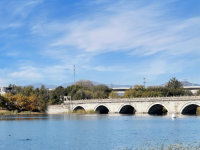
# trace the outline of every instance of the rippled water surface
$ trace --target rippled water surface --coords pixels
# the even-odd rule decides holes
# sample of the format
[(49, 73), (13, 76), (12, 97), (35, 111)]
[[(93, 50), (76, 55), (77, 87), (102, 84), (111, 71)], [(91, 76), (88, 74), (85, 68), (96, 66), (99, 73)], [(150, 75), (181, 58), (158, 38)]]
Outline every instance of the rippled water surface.
[(0, 116), (0, 149), (9, 149), (7, 150), (16, 149), (41, 149), (45, 150), (56, 149), (74, 149), (78, 150), (83, 149), (101, 150), (112, 149), (123, 149), (127, 147), (138, 147), (142, 144), (148, 141), (153, 143), (163, 141), (169, 143), (178, 141), (183, 142), (196, 142), (200, 141), (200, 116), (180, 116), (173, 120), (168, 116), (132, 115), (134, 116), (108, 115), (16, 115), (9, 116)]

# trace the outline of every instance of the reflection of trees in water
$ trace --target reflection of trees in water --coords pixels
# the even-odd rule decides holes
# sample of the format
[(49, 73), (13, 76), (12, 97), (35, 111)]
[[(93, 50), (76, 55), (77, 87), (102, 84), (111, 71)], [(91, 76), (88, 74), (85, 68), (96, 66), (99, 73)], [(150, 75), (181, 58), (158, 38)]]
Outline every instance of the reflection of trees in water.
[(41, 115), (42, 114), (35, 115), (37, 114), (24, 115), (20, 114), (22, 115), (8, 115), (2, 116), (1, 115), (0, 120), (11, 121), (15, 120), (17, 121), (32, 120), (30, 121), (37, 120), (44, 120), (49, 119), (48, 115), (43, 114)]

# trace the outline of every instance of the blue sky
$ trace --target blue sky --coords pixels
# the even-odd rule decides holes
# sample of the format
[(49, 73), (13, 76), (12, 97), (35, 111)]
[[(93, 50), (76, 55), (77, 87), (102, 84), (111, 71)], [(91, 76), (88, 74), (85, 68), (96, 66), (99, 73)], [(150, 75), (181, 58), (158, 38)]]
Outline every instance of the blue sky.
[(126, 84), (133, 85), (138, 84), (142, 84), (144, 76), (148, 81), (148, 85), (158, 85), (167, 82), (172, 76), (182, 80), (186, 79), (191, 82), (200, 83), (200, 0), (165, 0), (167, 1), (156, 0), (73, 0), (0, 0), (0, 86), (6, 86), (10, 83), (20, 85), (24, 85), (41, 82), (47, 84), (53, 84), (57, 85), (69, 82), (73, 82), (73, 65), (76, 64), (76, 80), (87, 79), (101, 83)]

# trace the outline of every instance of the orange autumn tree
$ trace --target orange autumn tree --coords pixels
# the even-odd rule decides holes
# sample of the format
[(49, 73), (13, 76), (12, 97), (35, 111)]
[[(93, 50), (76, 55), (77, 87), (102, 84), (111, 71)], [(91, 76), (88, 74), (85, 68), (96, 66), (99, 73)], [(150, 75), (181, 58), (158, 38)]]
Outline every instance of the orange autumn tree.
[(38, 97), (35, 95), (30, 95), (32, 96), (28, 96), (27, 99), (27, 103), (25, 108), (27, 109), (25, 110), (29, 110), (32, 111), (37, 109), (38, 101)]
[(3, 95), (3, 96), (6, 101), (6, 107), (9, 109), (16, 109), (17, 100), (15, 95), (12, 95), (11, 93), (7, 93)]
[(18, 95), (15, 95), (17, 100), (17, 105), (18, 109), (25, 109), (27, 104), (27, 97), (20, 94), (16, 94)]

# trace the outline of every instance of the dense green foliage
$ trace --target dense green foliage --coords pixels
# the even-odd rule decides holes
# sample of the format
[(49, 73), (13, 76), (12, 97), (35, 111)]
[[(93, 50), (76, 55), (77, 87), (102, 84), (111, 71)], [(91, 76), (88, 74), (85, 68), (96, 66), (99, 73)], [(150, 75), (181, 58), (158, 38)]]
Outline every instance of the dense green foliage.
[(200, 96), (200, 90), (198, 90), (196, 95), (199, 96)]
[[(58, 87), (54, 90), (48, 90), (42, 85), (40, 89), (38, 88), (34, 89), (33, 86), (22, 87), (10, 84), (9, 87), (16, 91), (15, 95), (8, 94), (1, 96), (0, 94), (0, 107), (8, 109), (13, 109), (33, 111), (44, 111), (47, 104), (61, 104), (64, 100), (64, 96), (71, 96), (71, 100), (91, 99), (95, 99), (118, 98), (122, 98), (122, 96), (118, 96), (117, 92), (112, 91), (112, 89), (105, 85), (93, 85), (92, 81), (86, 80), (81, 80), (72, 85), (65, 88), (61, 86)], [(190, 96), (192, 95), (191, 91), (185, 90), (182, 85), (180, 81), (175, 78), (171, 78), (168, 83), (164, 87), (160, 86), (148, 87), (146, 88), (142, 85), (135, 85), (135, 87), (125, 91), (124, 98), (145, 97), (154, 97), (177, 96)], [(197, 95), (200, 95), (200, 89), (197, 93)]]
[(131, 90), (126, 90), (125, 94), (124, 95), (125, 98), (142, 97), (162, 97), (179, 96), (191, 96), (193, 92), (183, 89), (183, 87), (180, 81), (179, 82), (176, 78), (172, 78), (164, 87), (160, 86), (156, 86), (150, 87), (145, 88), (143, 85), (135, 85), (134, 88), (129, 89)]
[[(97, 98), (102, 99), (107, 98), (111, 91), (111, 89), (104, 85), (97, 85), (97, 86), (89, 84), (85, 84), (83, 80), (81, 80), (81, 82), (79, 81), (73, 85), (69, 86), (66, 88), (64, 88), (60, 86), (56, 88), (56, 89), (51, 92), (49, 103), (52, 104), (59, 104), (63, 102), (64, 98), (64, 96), (71, 96), (72, 100), (89, 99)], [(85, 82), (89, 82), (87, 79)], [(80, 86), (79, 84), (80, 82)]]
[(81, 81), (77, 81), (74, 85), (69, 86), (65, 88), (61, 86), (58, 87), (54, 90), (48, 90), (43, 86), (42, 85), (40, 89), (38, 88), (34, 89), (33, 86), (31, 86), (23, 87), (10, 84), (9, 87), (16, 91), (16, 95), (8, 94), (0, 97), (1, 103), (0, 102), (0, 107), (2, 107), (8, 109), (21, 109), (33, 111), (37, 110), (42, 111), (46, 110), (46, 105), (49, 104), (61, 104), (64, 100), (64, 96), (71, 96), (72, 100), (89, 99), (97, 98), (100, 99), (108, 98), (109, 95), (112, 90), (106, 86), (104, 85), (96, 85), (98, 86), (93, 85), (91, 81), (87, 80), (79, 80)]
[(120, 97), (117, 92), (113, 91), (109, 94), (109, 98), (119, 98)]

